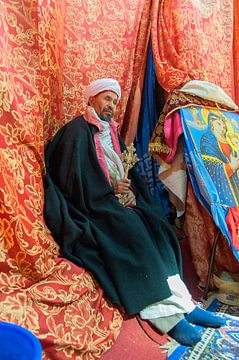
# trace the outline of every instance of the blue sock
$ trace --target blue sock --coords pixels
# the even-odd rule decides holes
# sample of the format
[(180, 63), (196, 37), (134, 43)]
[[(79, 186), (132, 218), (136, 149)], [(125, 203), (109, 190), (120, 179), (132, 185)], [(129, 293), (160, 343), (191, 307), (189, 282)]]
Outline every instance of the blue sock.
[(201, 336), (198, 330), (196, 330), (194, 326), (190, 325), (188, 321), (186, 319), (182, 319), (181, 321), (176, 324), (176, 326), (169, 331), (168, 334), (169, 335), (179, 343), (186, 346), (193, 346), (198, 342), (201, 340)]
[(196, 307), (193, 311), (188, 314), (185, 315), (185, 319), (186, 318), (188, 322), (207, 327), (212, 327), (216, 328), (225, 325), (226, 321), (225, 319), (219, 316), (215, 315), (215, 313), (208, 311), (202, 309), (198, 307)]

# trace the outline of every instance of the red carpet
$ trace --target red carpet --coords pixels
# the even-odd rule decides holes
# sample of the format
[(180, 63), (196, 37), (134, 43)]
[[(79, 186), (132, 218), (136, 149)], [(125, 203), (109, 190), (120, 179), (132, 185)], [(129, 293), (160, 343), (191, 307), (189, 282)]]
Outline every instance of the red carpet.
[(167, 359), (167, 353), (163, 353), (163, 350), (159, 348), (161, 344), (165, 344), (167, 340), (166, 336), (162, 336), (153, 331), (149, 325), (145, 322), (143, 322), (145, 330), (160, 344), (157, 344), (147, 336), (140, 326), (136, 318), (132, 318), (124, 321), (122, 327), (121, 332), (117, 340), (112, 348), (106, 353), (102, 356), (102, 360), (162, 360)]

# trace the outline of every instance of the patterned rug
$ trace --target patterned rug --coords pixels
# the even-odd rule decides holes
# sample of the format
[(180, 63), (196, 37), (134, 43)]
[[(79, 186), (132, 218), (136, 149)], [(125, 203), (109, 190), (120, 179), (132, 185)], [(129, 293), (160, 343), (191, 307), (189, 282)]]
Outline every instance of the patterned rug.
[(197, 326), (202, 335), (202, 340), (193, 348), (181, 345), (174, 341), (173, 341), (168, 349), (169, 357), (168, 355), (168, 360), (209, 360), (213, 359), (234, 360), (239, 360), (239, 305), (226, 305), (222, 303), (217, 299), (213, 299), (212, 303), (209, 305), (208, 310), (217, 312), (227, 319), (226, 326), (218, 329), (206, 328)]

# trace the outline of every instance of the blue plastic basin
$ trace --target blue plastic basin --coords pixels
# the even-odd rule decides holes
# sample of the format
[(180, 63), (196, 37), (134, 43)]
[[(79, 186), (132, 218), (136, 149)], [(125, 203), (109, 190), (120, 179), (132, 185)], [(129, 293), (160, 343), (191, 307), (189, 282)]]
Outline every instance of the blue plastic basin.
[(4, 322), (0, 322), (0, 360), (42, 360), (42, 348), (40, 342), (35, 335), (26, 329), (20, 326), (13, 324)]

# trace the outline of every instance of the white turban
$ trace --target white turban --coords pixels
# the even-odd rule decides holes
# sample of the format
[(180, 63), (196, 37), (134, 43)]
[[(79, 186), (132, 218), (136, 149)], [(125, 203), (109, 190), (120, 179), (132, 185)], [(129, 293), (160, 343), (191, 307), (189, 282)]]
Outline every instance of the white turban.
[(121, 89), (119, 84), (117, 80), (109, 78), (101, 78), (103, 79), (98, 79), (90, 83), (87, 87), (85, 91), (85, 100), (88, 105), (89, 98), (92, 96), (95, 96), (100, 93), (106, 91), (111, 91), (115, 93), (118, 97), (119, 100), (121, 97)]

